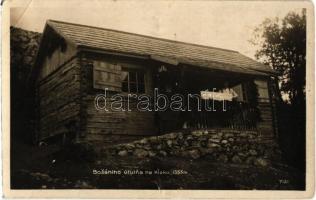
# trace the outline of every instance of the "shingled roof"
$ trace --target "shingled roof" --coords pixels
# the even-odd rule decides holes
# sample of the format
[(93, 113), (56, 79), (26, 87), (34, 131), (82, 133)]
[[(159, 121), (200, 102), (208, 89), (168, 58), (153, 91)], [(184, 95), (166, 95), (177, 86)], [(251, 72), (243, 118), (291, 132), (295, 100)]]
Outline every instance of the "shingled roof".
[(79, 47), (99, 49), (102, 50), (120, 52), (135, 55), (153, 57), (158, 56), (173, 59), (180, 63), (215, 69), (238, 72), (264, 75), (275, 73), (272, 69), (267, 66), (260, 63), (235, 51), (211, 47), (164, 39), (120, 31), (70, 23), (51, 20), (47, 20), (47, 25), (53, 28), (59, 34), (72, 42)]

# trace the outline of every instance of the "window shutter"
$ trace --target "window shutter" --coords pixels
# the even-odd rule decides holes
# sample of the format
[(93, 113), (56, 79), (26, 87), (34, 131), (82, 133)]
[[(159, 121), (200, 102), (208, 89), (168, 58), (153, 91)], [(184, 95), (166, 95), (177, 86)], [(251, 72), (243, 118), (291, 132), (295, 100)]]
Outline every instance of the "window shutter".
[(93, 64), (93, 85), (95, 89), (103, 89), (103, 91), (106, 87), (109, 91), (112, 91), (121, 92), (121, 86), (122, 88), (121, 79), (121, 66), (119, 65), (101, 61), (94, 61)]
[(267, 81), (261, 80), (255, 80), (255, 83), (257, 86), (258, 91), (259, 95), (259, 101), (265, 102), (269, 102), (269, 94)]

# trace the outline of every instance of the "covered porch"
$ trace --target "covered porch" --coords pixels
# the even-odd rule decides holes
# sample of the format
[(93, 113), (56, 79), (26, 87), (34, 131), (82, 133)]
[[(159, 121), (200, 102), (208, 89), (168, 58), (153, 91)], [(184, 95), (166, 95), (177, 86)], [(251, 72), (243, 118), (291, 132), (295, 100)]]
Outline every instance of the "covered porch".
[[(219, 128), (243, 130), (257, 130), (257, 125), (260, 120), (260, 112), (258, 108), (258, 91), (254, 80), (260, 76), (250, 73), (245, 73), (198, 67), (187, 65), (179, 65), (175, 66), (170, 64), (160, 63), (154, 78), (154, 87), (159, 89), (160, 92), (165, 94), (170, 97), (175, 94), (180, 94), (188, 99), (187, 104), (183, 105), (187, 108), (182, 111), (173, 111), (169, 109), (163, 112), (156, 112), (156, 122), (160, 133), (183, 129), (202, 129)], [(232, 99), (223, 101), (218, 99), (204, 98), (201, 96), (201, 92), (212, 93), (221, 93), (228, 89), (237, 95)]]

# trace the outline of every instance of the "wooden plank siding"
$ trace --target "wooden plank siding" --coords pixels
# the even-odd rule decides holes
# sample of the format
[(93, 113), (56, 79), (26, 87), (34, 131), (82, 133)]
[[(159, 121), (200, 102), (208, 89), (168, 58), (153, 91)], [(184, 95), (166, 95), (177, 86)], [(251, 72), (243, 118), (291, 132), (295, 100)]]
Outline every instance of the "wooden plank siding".
[[(93, 63), (96, 63), (96, 59), (101, 59), (94, 56), (90, 57), (83, 54), (81, 57), (81, 64), (82, 68), (81, 81), (81, 131), (86, 140), (95, 142), (101, 140), (106, 144), (107, 141), (114, 137), (119, 140), (123, 138), (139, 138), (139, 136), (156, 135), (155, 124), (155, 116), (154, 112), (140, 112), (136, 111), (136, 104), (130, 103), (130, 107), (132, 111), (112, 111), (98, 110), (95, 106), (95, 97), (100, 94), (104, 94), (105, 90), (94, 88), (93, 72), (94, 68)], [(152, 91), (151, 77), (152, 75), (149, 69), (146, 70), (145, 66), (141, 66), (146, 72), (146, 93), (151, 93)], [(111, 102), (110, 100), (110, 96), (118, 93), (117, 90), (107, 93), (107, 108), (109, 108)], [(113, 62), (113, 60), (102, 59), (102, 62)]]
[(61, 134), (68, 133), (69, 131), (67, 127), (71, 123), (75, 124), (79, 122), (80, 102), (80, 78), (80, 66), (76, 57), (74, 57), (61, 67), (60, 67), (55, 71), (48, 76), (39, 83), (38, 93), (39, 99), (39, 129), (40, 133), (39, 140), (42, 140), (49, 137), (54, 136)]
[[(56, 70), (66, 62), (72, 57), (76, 56), (77, 51), (75, 46), (71, 44), (63, 44), (67, 46), (65, 47), (61, 47), (61, 45), (57, 46), (55, 50), (50, 54), (52, 55), (47, 55), (44, 57), (42, 65), (41, 70), (39, 77), (39, 80), (43, 80), (44, 78), (48, 76)], [(67, 70), (67, 68), (66, 67), (62, 67), (66, 69), (63, 70)]]
[(272, 111), (270, 102), (259, 102), (258, 108), (259, 108), (261, 116), (261, 120), (258, 124), (257, 126), (259, 131), (263, 137), (273, 137), (274, 135), (273, 124)]
[(275, 137), (275, 126), (276, 124), (275, 119), (276, 119), (274, 115), (275, 114), (275, 110), (273, 108), (273, 103), (271, 97), (271, 88), (268, 79), (260, 79), (262, 80), (257, 80), (255, 81), (257, 85), (259, 94), (258, 103), (258, 108), (260, 112), (260, 115), (261, 119), (258, 123), (257, 126), (258, 130), (263, 138), (265, 138), (270, 139)]

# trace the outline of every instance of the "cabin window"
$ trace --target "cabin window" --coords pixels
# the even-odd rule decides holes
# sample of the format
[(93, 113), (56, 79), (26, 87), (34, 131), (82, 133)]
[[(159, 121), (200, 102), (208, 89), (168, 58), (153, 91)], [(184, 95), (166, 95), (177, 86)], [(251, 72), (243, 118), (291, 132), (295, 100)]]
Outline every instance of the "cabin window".
[(255, 80), (255, 83), (257, 86), (259, 97), (259, 98), (264, 99), (269, 99), (269, 97), (268, 86), (267, 81), (261, 80)]
[(122, 90), (123, 92), (134, 93), (145, 93), (145, 83), (144, 79), (145, 75), (144, 71), (140, 70), (123, 68), (121, 74), (122, 86)]

